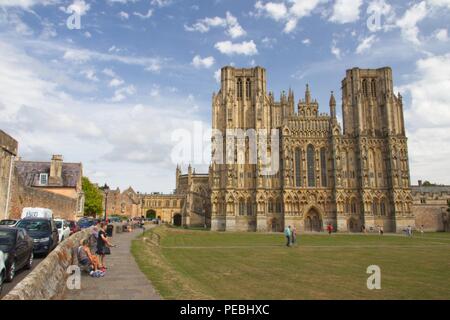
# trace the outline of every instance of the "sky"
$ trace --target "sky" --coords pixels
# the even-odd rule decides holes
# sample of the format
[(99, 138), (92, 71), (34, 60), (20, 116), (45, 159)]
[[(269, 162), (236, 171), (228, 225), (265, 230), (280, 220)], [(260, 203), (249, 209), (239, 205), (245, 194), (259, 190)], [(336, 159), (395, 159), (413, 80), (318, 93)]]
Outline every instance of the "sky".
[[(191, 161), (198, 172), (207, 172), (209, 158), (208, 143), (211, 124), (211, 97), (219, 88), (220, 68), (227, 65), (238, 67), (263, 66), (267, 71), (267, 86), (278, 98), (282, 91), (292, 89), (296, 100), (304, 96), (305, 85), (309, 84), (313, 98), (317, 98), (321, 112), (328, 112), (329, 91), (334, 91), (338, 102), (338, 117), (341, 118), (340, 83), (349, 67), (374, 68), (389, 66), (393, 69), (395, 90), (403, 94), (412, 183), (420, 179), (450, 185), (450, 0), (396, 1), (386, 0), (82, 0), (0, 0), (0, 128), (18, 140), (20, 157), (29, 160), (50, 160), (52, 154), (62, 154), (65, 162), (83, 162), (84, 174), (94, 182), (124, 189), (130, 186), (141, 192), (171, 192), (175, 186), (176, 151), (185, 137), (203, 141), (202, 152)], [(188, 165), (181, 163), (184, 173)]]

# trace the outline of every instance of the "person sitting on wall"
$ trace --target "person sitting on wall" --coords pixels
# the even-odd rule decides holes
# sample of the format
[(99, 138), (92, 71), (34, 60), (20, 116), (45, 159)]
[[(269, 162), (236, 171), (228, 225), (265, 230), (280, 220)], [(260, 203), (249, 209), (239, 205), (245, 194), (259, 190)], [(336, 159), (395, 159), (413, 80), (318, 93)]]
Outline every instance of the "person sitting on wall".
[(78, 251), (78, 260), (81, 267), (85, 268), (92, 277), (100, 277), (104, 276), (104, 272), (98, 270), (98, 265), (99, 263), (97, 257), (93, 256), (91, 252), (89, 246), (89, 241), (86, 239), (84, 239), (81, 246), (79, 246)]

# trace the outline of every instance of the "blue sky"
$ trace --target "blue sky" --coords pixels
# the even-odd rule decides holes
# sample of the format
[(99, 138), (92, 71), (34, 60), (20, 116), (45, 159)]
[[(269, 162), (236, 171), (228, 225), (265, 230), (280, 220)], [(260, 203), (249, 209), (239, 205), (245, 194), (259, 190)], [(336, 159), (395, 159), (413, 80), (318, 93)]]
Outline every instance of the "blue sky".
[[(175, 165), (170, 157), (174, 144), (172, 133), (178, 129), (193, 130), (194, 124), (210, 128), (211, 94), (219, 88), (217, 80), (218, 70), (225, 65), (240, 67), (262, 66), (267, 69), (268, 87), (278, 97), (282, 90), (294, 89), (296, 101), (303, 96), (306, 83), (310, 84), (313, 96), (319, 100), (321, 112), (328, 112), (329, 93), (334, 90), (340, 102), (340, 83), (347, 69), (355, 66), (365, 68), (392, 66), (394, 74), (394, 85), (403, 95), (409, 146), (412, 181), (427, 179), (441, 183), (450, 183), (450, 35), (450, 0), (399, 1), (377, 0), (239, 0), (194, 1), (166, 0), (0, 0), (0, 127), (18, 140), (20, 154), (24, 159), (47, 160), (53, 154), (63, 154), (66, 161), (83, 162), (85, 174), (98, 183), (124, 188), (130, 185), (143, 192), (161, 191), (168, 192), (173, 189)], [(80, 29), (68, 29), (67, 20), (75, 12), (80, 18)], [(207, 165), (194, 162), (197, 171), (206, 171)]]

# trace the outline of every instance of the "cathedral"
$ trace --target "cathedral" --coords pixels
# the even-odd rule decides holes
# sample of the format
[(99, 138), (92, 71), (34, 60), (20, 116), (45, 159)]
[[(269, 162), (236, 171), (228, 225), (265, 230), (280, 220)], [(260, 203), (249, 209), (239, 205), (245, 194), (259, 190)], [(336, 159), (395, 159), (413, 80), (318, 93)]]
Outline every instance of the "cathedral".
[[(312, 96), (308, 85), (303, 98), (296, 103), (292, 91), (282, 92), (279, 101), (266, 89), (266, 70), (260, 67), (250, 68), (236, 68), (228, 66), (221, 69), (221, 88), (212, 98), (212, 130), (223, 133), (212, 137), (212, 162), (209, 172), (208, 189), (210, 196), (208, 224), (216, 231), (281, 231), (289, 225), (303, 232), (324, 230), (330, 223), (336, 231), (351, 232), (382, 228), (386, 232), (397, 232), (414, 225), (409, 170), (407, 142), (405, 131), (402, 96), (393, 92), (392, 68), (368, 69), (354, 68), (346, 71), (342, 84), (342, 128), (336, 117), (336, 101), (332, 91), (329, 102), (329, 114), (319, 113), (319, 104)], [(241, 158), (235, 151), (229, 151), (230, 132), (241, 130), (246, 133), (264, 130), (276, 133), (275, 141), (267, 142), (267, 153), (279, 164), (270, 172), (266, 171), (259, 154), (252, 159), (252, 148), (248, 135), (241, 137), (231, 136), (231, 141), (244, 146)], [(227, 147), (217, 147), (218, 141)], [(217, 157), (227, 161), (216, 161)]]

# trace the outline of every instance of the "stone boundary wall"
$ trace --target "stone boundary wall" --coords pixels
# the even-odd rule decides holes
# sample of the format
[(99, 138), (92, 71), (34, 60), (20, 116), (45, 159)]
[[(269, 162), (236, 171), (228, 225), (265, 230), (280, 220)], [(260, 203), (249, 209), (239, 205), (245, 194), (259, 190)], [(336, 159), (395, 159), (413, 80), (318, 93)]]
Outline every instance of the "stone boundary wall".
[(33, 271), (29, 274), (10, 291), (2, 300), (48, 300), (60, 298), (66, 289), (66, 281), (69, 275), (66, 271), (69, 266), (73, 264), (77, 264), (76, 249), (79, 245), (81, 240), (88, 237), (91, 231), (91, 227), (76, 233), (61, 243), (42, 261), (37, 265)]

